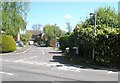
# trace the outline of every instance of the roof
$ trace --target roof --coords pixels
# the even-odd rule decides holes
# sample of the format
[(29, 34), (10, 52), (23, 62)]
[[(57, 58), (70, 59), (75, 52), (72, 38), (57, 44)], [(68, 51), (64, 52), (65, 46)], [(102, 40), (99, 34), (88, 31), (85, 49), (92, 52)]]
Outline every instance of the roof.
[(42, 31), (38, 30), (26, 30), (26, 32), (31, 33), (33, 35), (38, 35), (42, 34)]

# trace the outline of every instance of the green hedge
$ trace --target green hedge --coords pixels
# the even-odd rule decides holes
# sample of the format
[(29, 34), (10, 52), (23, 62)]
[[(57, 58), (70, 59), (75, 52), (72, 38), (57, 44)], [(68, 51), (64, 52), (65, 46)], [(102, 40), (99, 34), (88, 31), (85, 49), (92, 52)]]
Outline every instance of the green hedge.
[(6, 53), (7, 52), (12, 52), (16, 50), (16, 43), (12, 36), (7, 35), (3, 35), (1, 36), (0, 37), (0, 44), (2, 45), (0, 49), (0, 52)]
[(65, 52), (65, 48), (68, 48), (66, 47), (72, 48), (74, 46), (74, 42), (73, 35), (72, 33), (67, 33), (67, 34), (59, 39), (60, 45), (60, 49), (64, 52)]
[(64, 53), (65, 49), (66, 48), (69, 46), (67, 40), (68, 42), (68, 37), (70, 36), (63, 36), (65, 37), (61, 37), (59, 40), (60, 44), (60, 48)]
[(108, 64), (112, 66), (115, 66), (120, 67), (120, 34), (109, 34), (108, 36), (104, 35), (98, 35), (97, 38), (98, 38), (96, 42), (95, 48), (96, 50), (96, 54), (95, 52), (96, 57), (95, 57), (97, 62), (104, 64)]
[[(93, 27), (91, 26), (88, 27), (90, 28), (84, 28), (80, 27), (75, 30), (74, 29), (74, 33), (68, 36), (63, 36), (65, 37), (60, 38), (60, 45), (61, 45), (60, 47), (63, 51), (67, 47), (71, 48), (75, 46), (75, 47), (79, 47), (79, 59), (85, 59), (87, 61), (92, 60), (90, 61), (95, 61), (93, 62), (96, 63), (100, 65), (112, 66), (119, 67), (120, 67), (120, 33), (119, 29), (103, 26), (102, 26), (98, 28), (97, 26), (97, 32), (98, 33), (94, 34)], [(92, 55), (92, 50), (94, 46), (95, 50), (95, 56), (94, 60), (93, 60)], [(74, 53), (74, 50), (70, 50), (70, 54), (72, 55), (76, 55), (72, 53)]]
[(97, 32), (95, 36), (92, 32), (92, 30), (93, 32), (92, 27), (90, 27), (87, 29), (80, 29), (80, 31), (74, 33), (74, 34), (78, 34), (77, 38), (75, 39), (76, 41), (76, 47), (77, 45), (80, 49), (80, 54), (82, 58), (90, 59), (91, 58), (92, 60), (92, 50), (94, 46), (95, 50), (95, 57), (94, 61), (99, 64), (101, 65), (112, 66), (120, 67), (120, 32), (118, 31), (117, 30), (117, 29), (109, 27), (104, 27), (104, 26), (99, 29), (97, 29)]

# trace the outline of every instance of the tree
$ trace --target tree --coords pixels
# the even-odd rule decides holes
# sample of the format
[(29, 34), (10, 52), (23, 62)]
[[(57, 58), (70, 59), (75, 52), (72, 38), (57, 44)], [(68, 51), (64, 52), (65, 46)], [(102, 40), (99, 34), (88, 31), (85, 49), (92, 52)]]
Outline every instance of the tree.
[(69, 32), (73, 31), (72, 30), (72, 26), (71, 28), (70, 22), (68, 22), (66, 23), (68, 31)]
[(105, 25), (113, 28), (118, 28), (118, 19), (117, 21), (118, 16), (117, 11), (116, 13), (115, 9), (113, 9), (110, 7), (103, 7), (105, 8), (100, 7), (96, 12), (97, 12), (97, 23), (100, 24), (107, 24)]
[(118, 23), (119, 25), (118, 25), (120, 29), (120, 13), (119, 11), (118, 14)]
[(43, 31), (48, 38), (49, 39), (56, 39), (58, 36), (58, 38), (61, 37), (62, 33), (62, 32), (58, 26), (54, 25), (45, 25), (43, 29)]
[[(76, 25), (76, 28), (74, 29), (74, 33), (68, 37), (63, 37), (60, 39), (60, 43), (62, 50), (65, 50), (66, 47), (75, 46), (75, 47), (79, 47), (79, 55), (81, 55), (77, 57), (79, 62), (81, 60), (83, 62), (87, 63), (91, 63), (99, 65), (109, 66), (120, 67), (120, 45), (119, 47), (120, 41), (119, 43), (120, 35), (120, 30), (118, 21), (119, 21), (118, 15), (115, 10), (110, 8), (111, 7), (107, 7), (101, 8), (101, 7), (93, 13), (95, 13), (97, 14), (97, 16), (96, 34), (94, 34), (94, 29), (93, 31), (94, 25), (93, 19), (92, 15), (91, 17), (87, 19), (81, 24)], [(95, 55), (93, 60), (91, 55), (93, 51), (92, 52), (93, 46), (95, 49)], [(68, 52), (72, 55), (74, 50)], [(72, 59), (74, 59), (74, 57), (71, 56)], [(76, 58), (75, 60), (77, 60)]]
[(2, 16), (2, 28), (1, 26), (2, 31), (5, 31), (5, 34), (12, 35), (13, 37), (21, 30), (19, 29), (24, 30), (26, 27), (26, 20), (25, 22), (26, 18), (26, 17), (28, 9), (28, 2), (21, 2), (21, 0), (18, 0), (14, 2), (4, 2), (0, 3), (2, 4), (1, 12)]
[(40, 30), (41, 26), (41, 24), (35, 24), (32, 26), (33, 30)]
[[(119, 25), (117, 18), (118, 20), (118, 15), (116, 11), (114, 10), (116, 9), (112, 9), (112, 8), (108, 6), (109, 7), (105, 6), (107, 7), (100, 7), (93, 13), (96, 13), (97, 17), (97, 26), (100, 26), (104, 25), (108, 27), (114, 28), (118, 28), (118, 24)], [(93, 16), (92, 16), (88, 19), (86, 19), (86, 21), (82, 23), (82, 27), (85, 28), (89, 27), (91, 24), (93, 27), (94, 23)]]
[(21, 39), (24, 43), (25, 45), (30, 39), (31, 41), (32, 35), (32, 34), (28, 32), (26, 32), (26, 33), (21, 35)]

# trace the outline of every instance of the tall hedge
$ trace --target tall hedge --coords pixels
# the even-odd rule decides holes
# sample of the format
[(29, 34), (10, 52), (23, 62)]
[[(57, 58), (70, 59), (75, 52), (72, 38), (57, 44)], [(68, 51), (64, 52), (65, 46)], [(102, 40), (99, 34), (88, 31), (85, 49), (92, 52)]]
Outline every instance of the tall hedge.
[(96, 53), (95, 52), (96, 57), (95, 57), (97, 62), (104, 64), (108, 64), (112, 66), (115, 66), (120, 67), (120, 34), (112, 34), (106, 35), (100, 34), (102, 35), (97, 35), (97, 39), (95, 47)]
[[(105, 26), (97, 26), (97, 33), (95, 34), (93, 30), (93, 26), (89, 26), (89, 28), (85, 28), (79, 27), (74, 30), (74, 33), (68, 36), (63, 36), (65, 37), (60, 38), (60, 47), (63, 51), (67, 47), (71, 48), (75, 46), (75, 47), (79, 47), (79, 54), (80, 60), (82, 57), (82, 59), (84, 58), (86, 60), (91, 60), (101, 65), (112, 66), (120, 67), (120, 33), (119, 29), (109, 27)], [(93, 60), (92, 55), (92, 51), (94, 47), (95, 49), (95, 56), (94, 60)], [(71, 54), (73, 55), (74, 50), (71, 50), (70, 53)]]
[[(97, 21), (96, 28), (96, 34), (94, 31), (94, 16), (92, 16), (89, 18), (85, 20), (86, 21), (81, 23), (83, 24), (77, 24), (74, 30), (74, 33), (65, 40), (64, 36), (61, 40), (63, 40), (62, 44), (64, 45), (64, 41), (65, 41), (65, 45), (67, 45), (67, 47), (73, 47), (71, 46), (79, 47), (79, 60), (82, 59), (86, 60), (90, 62), (96, 63), (102, 65), (111, 66), (120, 67), (120, 27), (119, 20), (117, 20), (118, 14), (114, 11), (116, 10), (109, 8), (111, 7), (106, 7), (104, 8), (97, 8), (99, 9), (94, 12), (98, 15), (97, 16), (96, 23)], [(94, 60), (92, 56), (93, 51), (93, 47), (95, 50), (95, 55)], [(70, 51), (70, 54), (74, 55), (72, 51)], [(70, 43), (72, 44), (67, 44)], [(73, 41), (74, 39), (74, 43)]]
[(16, 50), (16, 43), (12, 36), (6, 35), (1, 35), (0, 38), (0, 43), (1, 45), (0, 52), (6, 53), (7, 52), (12, 52)]

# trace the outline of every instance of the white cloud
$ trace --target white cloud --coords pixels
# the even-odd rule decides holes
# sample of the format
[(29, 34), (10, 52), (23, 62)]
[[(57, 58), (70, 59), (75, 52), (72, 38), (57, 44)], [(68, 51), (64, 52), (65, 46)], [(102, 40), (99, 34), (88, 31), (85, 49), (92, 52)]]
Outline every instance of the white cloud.
[(74, 18), (70, 15), (68, 14), (64, 16), (65, 19), (69, 19)]

